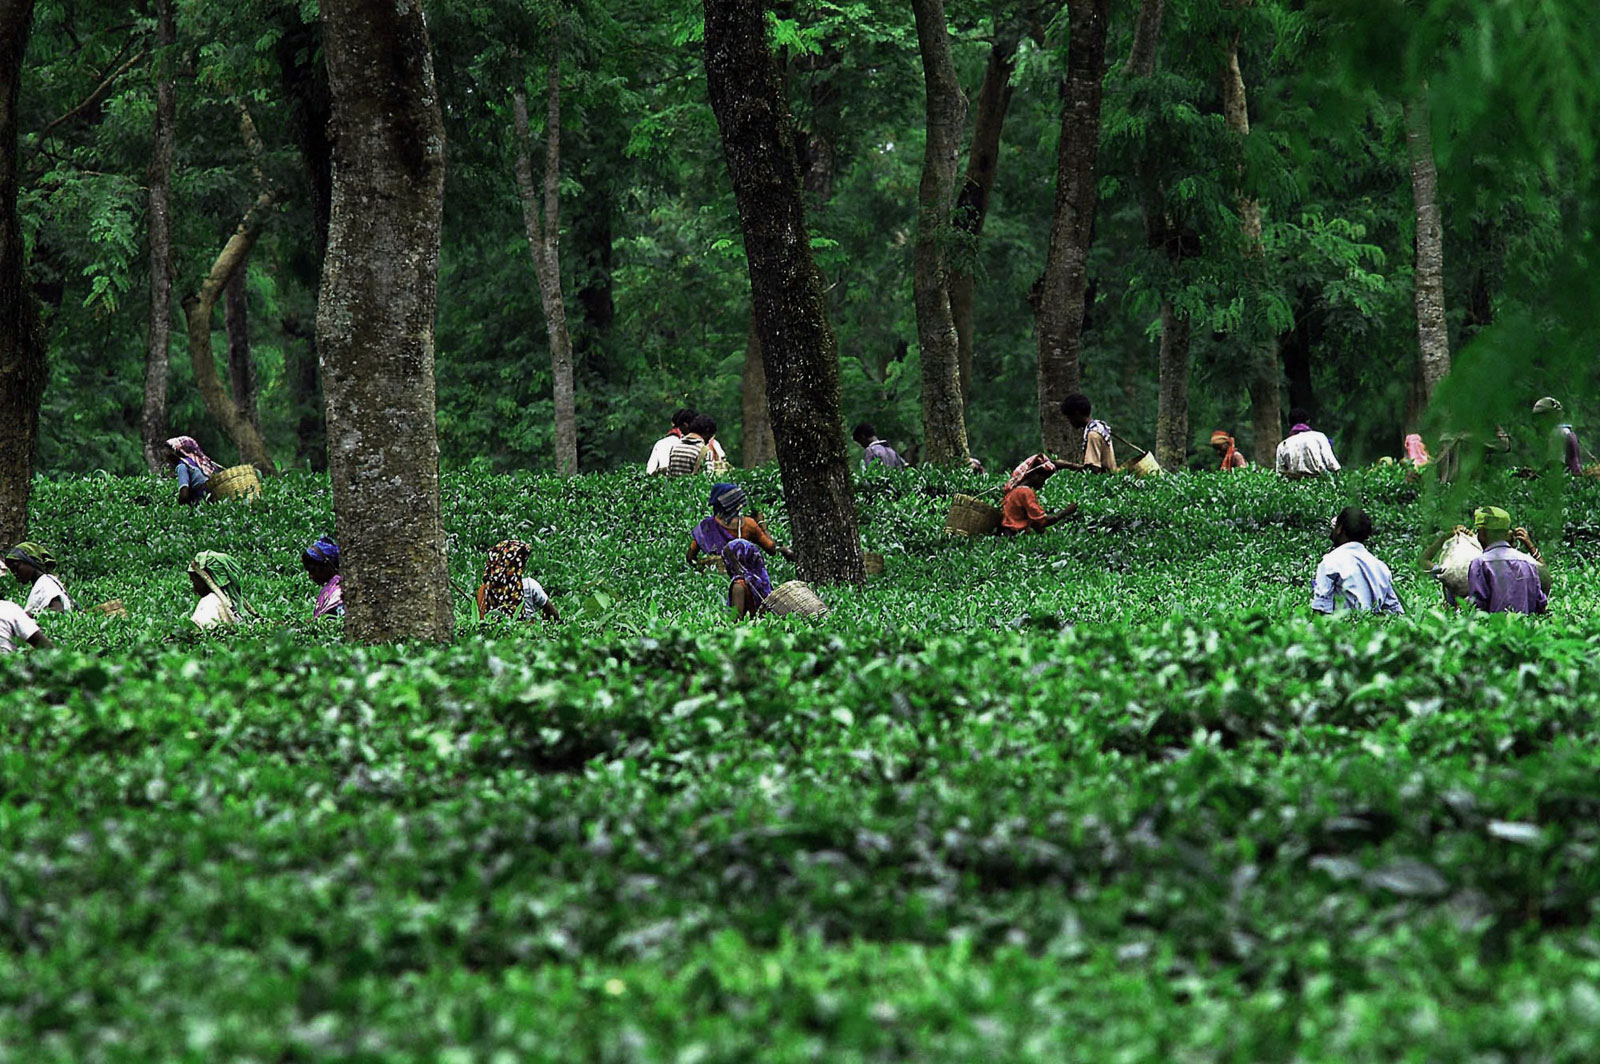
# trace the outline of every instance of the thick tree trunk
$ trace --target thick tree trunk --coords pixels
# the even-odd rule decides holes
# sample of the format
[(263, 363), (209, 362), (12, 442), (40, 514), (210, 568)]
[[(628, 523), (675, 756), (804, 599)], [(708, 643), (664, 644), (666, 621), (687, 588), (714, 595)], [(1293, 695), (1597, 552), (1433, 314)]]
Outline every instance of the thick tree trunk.
[(257, 376), (252, 356), (249, 328), (247, 279), (248, 263), (246, 259), (233, 273), (225, 289), (224, 302), (224, 318), (227, 341), (229, 376), (232, 395), (241, 415), (259, 431), (260, 427), (257, 396), (258, 386)]
[(958, 339), (958, 364), (963, 410), (970, 404), (975, 338), (974, 320), (976, 287), (975, 271), (978, 248), (996, 178), (1001, 135), (1012, 92), (1010, 80), (1014, 67), (1018, 38), (1013, 34), (1002, 34), (992, 43), (975, 109), (974, 125), (966, 173), (958, 193), (952, 225), (967, 237), (967, 245), (951, 264), (949, 290), (952, 316)]
[(0, 538), (7, 547), (26, 538), (33, 463), (37, 445), (39, 410), (48, 373), (45, 350), (33, 296), (26, 279), (24, 239), (17, 211), (19, 189), (18, 102), (22, 66), (33, 15), (33, 0), (0, 0)]
[(1042, 441), (1045, 452), (1072, 459), (1082, 448), (1081, 433), (1074, 432), (1059, 408), (1063, 397), (1080, 390), (1080, 355), (1088, 286), (1087, 261), (1093, 239), (1099, 138), (1106, 57), (1109, 0), (1068, 0), (1069, 34), (1066, 71), (1061, 86), (1061, 124), (1058, 148), (1056, 197), (1044, 273), (1038, 287), (1035, 307), (1038, 354), (1037, 381)]
[[(225, 389), (217, 373), (211, 342), (213, 310), (236, 272), (242, 270), (275, 201), (274, 192), (263, 184), (256, 200), (224, 247), (197, 290), (184, 298), (182, 306), (186, 321), (189, 351), (196, 383), (209, 414), (224, 430), (237, 447), (241, 461), (268, 473), (275, 473), (276, 469), (259, 430)], [(259, 157), (260, 141), (248, 112), (241, 108), (241, 127), (247, 147)]]
[(850, 473), (840, 412), (840, 378), (836, 341), (827, 318), (820, 277), (811, 253), (792, 125), (775, 63), (767, 46), (765, 10), (759, 0), (704, 0), (706, 82), (720, 131), (742, 227), (780, 472), (802, 577), (815, 582), (860, 582), (864, 579)]
[(533, 179), (531, 137), (525, 93), (519, 88), (512, 96), (517, 144), (516, 175), (526, 232), (535, 267), (547, 329), (553, 381), (555, 462), (558, 473), (567, 477), (577, 473), (577, 440), (572, 350), (561, 283), (559, 248), (560, 114), (560, 56), (557, 44), (551, 43), (547, 76), (547, 107), (542, 192), (542, 201)]
[[(1282, 438), (1280, 360), (1275, 341), (1260, 339), (1255, 335), (1261, 326), (1253, 323), (1244, 350), (1245, 373), (1252, 414), (1253, 457), (1256, 464), (1270, 466), (1275, 462), (1276, 450)], [(1230, 128), (1242, 140), (1250, 135), (1247, 94), (1238, 60), (1238, 36), (1236, 32), (1230, 41), (1221, 77), (1224, 116)], [(1238, 200), (1242, 233), (1252, 264), (1257, 290), (1254, 294), (1258, 304), (1261, 297), (1260, 286), (1265, 283), (1263, 268), (1262, 214), (1258, 201), (1241, 193)]]
[(1425, 399), (1431, 399), (1434, 389), (1450, 370), (1450, 354), (1445, 315), (1443, 241), (1441, 214), (1437, 199), (1437, 173), (1431, 140), (1431, 118), (1425, 85), (1417, 97), (1406, 105), (1405, 114), (1415, 215), (1415, 235), (1414, 298)]
[(942, 0), (912, 0), (924, 73), (926, 100), (926, 149), (919, 190), (913, 280), (921, 365), (924, 461), (930, 464), (964, 463), (969, 455), (960, 388), (958, 340), (951, 310), (946, 246), (954, 199), (960, 147), (967, 107), (954, 67)]
[(317, 328), (327, 406), (331, 477), (344, 580), (347, 634), (360, 641), (450, 640), (454, 629), (439, 488), (434, 349), (444, 173), (444, 132), (421, 0), (321, 0), (335, 127), (334, 179), (327, 252), (320, 291)]
[(742, 456), (744, 468), (755, 468), (776, 458), (776, 447), (768, 405), (766, 377), (758, 327), (752, 313), (741, 384), (742, 424)]
[(1190, 324), (1188, 319), (1176, 311), (1170, 301), (1163, 301), (1161, 308), (1160, 378), (1155, 453), (1157, 461), (1166, 469), (1176, 471), (1186, 467), (1189, 436), (1187, 408), (1190, 366)]
[(176, 36), (172, 0), (155, 0), (158, 48), (153, 61), (156, 73), (156, 107), (151, 160), (148, 172), (149, 192), (148, 221), (150, 299), (143, 404), (141, 414), (142, 447), (147, 466), (153, 475), (164, 475), (169, 469), (161, 449), (169, 435), (167, 400), (170, 353), (172, 283), (170, 189), (175, 150), (175, 100), (171, 67)]

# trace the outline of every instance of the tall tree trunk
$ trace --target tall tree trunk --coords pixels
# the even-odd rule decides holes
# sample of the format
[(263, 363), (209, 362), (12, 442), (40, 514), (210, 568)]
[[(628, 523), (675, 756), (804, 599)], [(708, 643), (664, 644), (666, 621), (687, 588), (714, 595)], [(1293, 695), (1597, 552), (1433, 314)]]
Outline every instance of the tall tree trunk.
[(360, 641), (450, 640), (454, 627), (439, 486), (434, 349), (444, 177), (444, 130), (421, 0), (320, 0), (334, 113), (334, 178), (327, 252), (319, 297), (317, 329), (327, 407), (331, 477), (344, 580), (347, 634)]
[(241, 415), (259, 431), (260, 427), (257, 396), (258, 388), (257, 376), (252, 356), (249, 329), (247, 278), (248, 264), (247, 258), (233, 273), (226, 287), (224, 297), (224, 319), (227, 342), (229, 375), (232, 394)]
[(26, 538), (33, 463), (37, 445), (39, 410), (48, 373), (45, 349), (33, 296), (26, 279), (24, 239), (17, 211), (19, 189), (18, 102), (23, 60), (31, 27), (34, 0), (0, 0), (0, 539), (8, 546)]
[(561, 283), (559, 248), (560, 114), (560, 56), (558, 44), (551, 41), (547, 77), (547, 105), (541, 215), (541, 199), (533, 179), (531, 138), (525, 93), (519, 87), (512, 96), (517, 147), (516, 175), (526, 232), (535, 267), (547, 329), (553, 380), (555, 462), (559, 475), (570, 476), (577, 473), (577, 440), (572, 350)]
[[(1276, 342), (1257, 336), (1263, 325), (1252, 322), (1245, 349), (1247, 387), (1251, 403), (1254, 462), (1258, 465), (1273, 466), (1282, 434), (1280, 385), (1282, 374)], [(1221, 77), (1224, 116), (1230, 128), (1242, 141), (1250, 135), (1247, 94), (1238, 59), (1238, 32), (1231, 37)], [(1258, 201), (1241, 193), (1238, 200), (1242, 233), (1251, 263), (1255, 299), (1259, 306), (1265, 281), (1262, 216)]]
[(745, 468), (754, 468), (776, 458), (776, 446), (768, 407), (766, 377), (758, 327), (752, 314), (741, 385), (742, 415), (742, 457)]
[(1437, 201), (1437, 173), (1431, 140), (1431, 119), (1425, 84), (1417, 96), (1405, 105), (1405, 114), (1415, 215), (1415, 307), (1425, 399), (1430, 399), (1437, 385), (1450, 371), (1450, 355), (1445, 315), (1443, 241), (1441, 214)]
[(1073, 459), (1082, 450), (1082, 440), (1059, 410), (1062, 399), (1080, 389), (1080, 355), (1088, 286), (1087, 261), (1092, 242), (1097, 195), (1096, 180), (1104, 77), (1106, 66), (1109, 0), (1068, 0), (1069, 34), (1066, 71), (1061, 84), (1061, 124), (1058, 148), (1056, 196), (1045, 269), (1036, 292), (1035, 311), (1038, 348), (1038, 391), (1042, 440), (1045, 452)]
[(950, 266), (949, 299), (958, 342), (958, 364), (963, 410), (970, 404), (974, 353), (975, 271), (978, 247), (997, 176), (1000, 139), (1012, 92), (1011, 80), (1019, 38), (1015, 33), (1000, 33), (992, 44), (977, 99), (967, 170), (956, 199), (953, 227), (967, 237), (966, 245)]
[(942, 0), (912, 0), (924, 73), (926, 100), (926, 150), (919, 189), (913, 281), (921, 364), (924, 461), (933, 465), (966, 461), (969, 451), (959, 380), (958, 341), (950, 305), (946, 245), (954, 200), (960, 145), (968, 105), (955, 72)]
[[(1162, 299), (1157, 423), (1155, 457), (1166, 469), (1177, 470), (1186, 466), (1188, 441), (1188, 380), (1190, 369), (1190, 322), (1169, 296)], [(1135, 174), (1150, 247), (1162, 247), (1176, 267), (1183, 260), (1185, 239), (1183, 228), (1168, 210), (1163, 186), (1152, 173), (1152, 160), (1147, 151), (1135, 162)], [(1127, 71), (1131, 78), (1149, 79), (1154, 73), (1164, 11), (1164, 0), (1141, 0)]]
[[(186, 321), (189, 351), (196, 383), (209, 414), (224, 430), (237, 447), (242, 462), (272, 474), (277, 471), (259, 430), (246, 416), (222, 384), (217, 371), (211, 342), (213, 311), (235, 273), (243, 268), (275, 201), (274, 192), (265, 185), (258, 168), (258, 177), (263, 183), (256, 199), (216, 259), (197, 290), (183, 298), (182, 307)], [(259, 158), (260, 141), (248, 112), (240, 107), (241, 127), (247, 147)]]
[(760, 0), (704, 0), (705, 24), (704, 52), (710, 101), (718, 123), (742, 227), (780, 472), (802, 577), (817, 582), (860, 582), (864, 579), (850, 473), (840, 412), (841, 390), (836, 340), (827, 318), (820, 276), (811, 253), (792, 125), (777, 69), (767, 45), (765, 9)]
[(170, 350), (172, 282), (170, 188), (175, 150), (175, 100), (171, 68), (176, 37), (172, 0), (155, 0), (158, 46), (153, 62), (156, 74), (156, 103), (152, 153), (148, 172), (149, 192), (148, 223), (150, 296), (143, 403), (141, 415), (142, 446), (146, 464), (153, 475), (162, 475), (169, 468), (161, 450), (169, 434), (167, 403)]

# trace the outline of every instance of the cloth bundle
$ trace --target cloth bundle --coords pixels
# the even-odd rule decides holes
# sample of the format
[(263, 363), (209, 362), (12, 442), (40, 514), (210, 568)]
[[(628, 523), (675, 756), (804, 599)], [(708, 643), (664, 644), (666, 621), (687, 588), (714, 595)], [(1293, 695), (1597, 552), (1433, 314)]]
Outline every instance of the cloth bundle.
[(1469, 569), (1472, 561), (1482, 553), (1482, 548), (1475, 535), (1457, 531), (1442, 547), (1432, 570), (1433, 575), (1458, 597), (1466, 597), (1469, 593)]

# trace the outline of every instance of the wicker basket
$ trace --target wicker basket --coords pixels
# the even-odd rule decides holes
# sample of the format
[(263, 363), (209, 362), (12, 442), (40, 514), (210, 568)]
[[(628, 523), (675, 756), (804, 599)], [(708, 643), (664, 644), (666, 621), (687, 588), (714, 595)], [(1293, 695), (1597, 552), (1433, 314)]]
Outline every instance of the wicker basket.
[(1145, 451), (1133, 462), (1128, 466), (1128, 470), (1135, 475), (1141, 477), (1157, 475), (1161, 475), (1164, 471), (1151, 452)]
[(127, 618), (129, 614), (121, 600), (111, 600), (93, 607), (93, 612), (110, 617)]
[(828, 607), (805, 581), (793, 580), (780, 585), (765, 600), (764, 607), (774, 615), (825, 616), (828, 612)]
[(884, 574), (886, 567), (884, 555), (874, 552), (862, 552), (864, 572), (869, 575), (880, 575)]
[(1000, 526), (1003, 514), (1001, 510), (972, 496), (958, 494), (953, 498), (945, 529), (948, 535), (973, 536), (993, 534)]
[(249, 465), (242, 465), (225, 469), (211, 477), (207, 484), (208, 492), (218, 498), (241, 498), (247, 501), (254, 501), (261, 493), (261, 481), (254, 467)]

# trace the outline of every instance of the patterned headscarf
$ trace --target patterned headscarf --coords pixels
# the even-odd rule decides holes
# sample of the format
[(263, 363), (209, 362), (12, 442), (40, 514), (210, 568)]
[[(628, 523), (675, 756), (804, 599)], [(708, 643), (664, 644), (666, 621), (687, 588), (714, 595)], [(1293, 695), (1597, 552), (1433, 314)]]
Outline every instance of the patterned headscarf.
[(766, 567), (766, 556), (759, 546), (748, 540), (740, 538), (730, 541), (723, 551), (723, 556), (730, 579), (729, 605), (731, 601), (732, 581), (744, 580), (754, 598), (754, 605), (760, 605), (772, 591), (771, 581)]
[(338, 543), (329, 537), (321, 537), (305, 550), (304, 556), (313, 562), (331, 565), (337, 568), (340, 562), (340, 549)]
[(34, 542), (26, 541), (17, 545), (5, 553), (4, 559), (22, 562), (31, 566), (43, 573), (52, 573), (56, 567), (56, 559), (47, 549)]
[(186, 435), (169, 438), (166, 442), (177, 454), (181, 461), (207, 476), (213, 475), (221, 470), (221, 466), (205, 454), (196, 440), (192, 437)]
[(1404, 442), (1406, 458), (1412, 461), (1415, 466), (1420, 467), (1425, 466), (1431, 461), (1431, 457), (1420, 435), (1414, 433), (1406, 436)]
[(1533, 407), (1533, 413), (1537, 414), (1556, 413), (1563, 411), (1563, 406), (1561, 402), (1553, 397), (1547, 396), (1538, 400)]
[(187, 570), (191, 572), (200, 573), (208, 579), (209, 584), (225, 598), (232, 607), (247, 608), (244, 599), (244, 569), (237, 560), (229, 554), (213, 551), (202, 551), (195, 556)]
[(525, 565), (532, 552), (532, 545), (519, 540), (506, 540), (498, 544), (488, 552), (484, 581), (484, 614), (501, 613), (513, 619), (519, 617), (523, 604), (522, 578)]
[(737, 485), (729, 483), (720, 483), (713, 486), (710, 493), (710, 507), (715, 515), (725, 520), (731, 520), (739, 516), (747, 502), (745, 492)]
[(1036, 471), (1042, 470), (1049, 474), (1053, 474), (1058, 468), (1052, 460), (1042, 453), (1036, 453), (1023, 461), (1012, 472), (1004, 486), (1004, 491), (1009, 492), (1019, 486), (1026, 477)]

